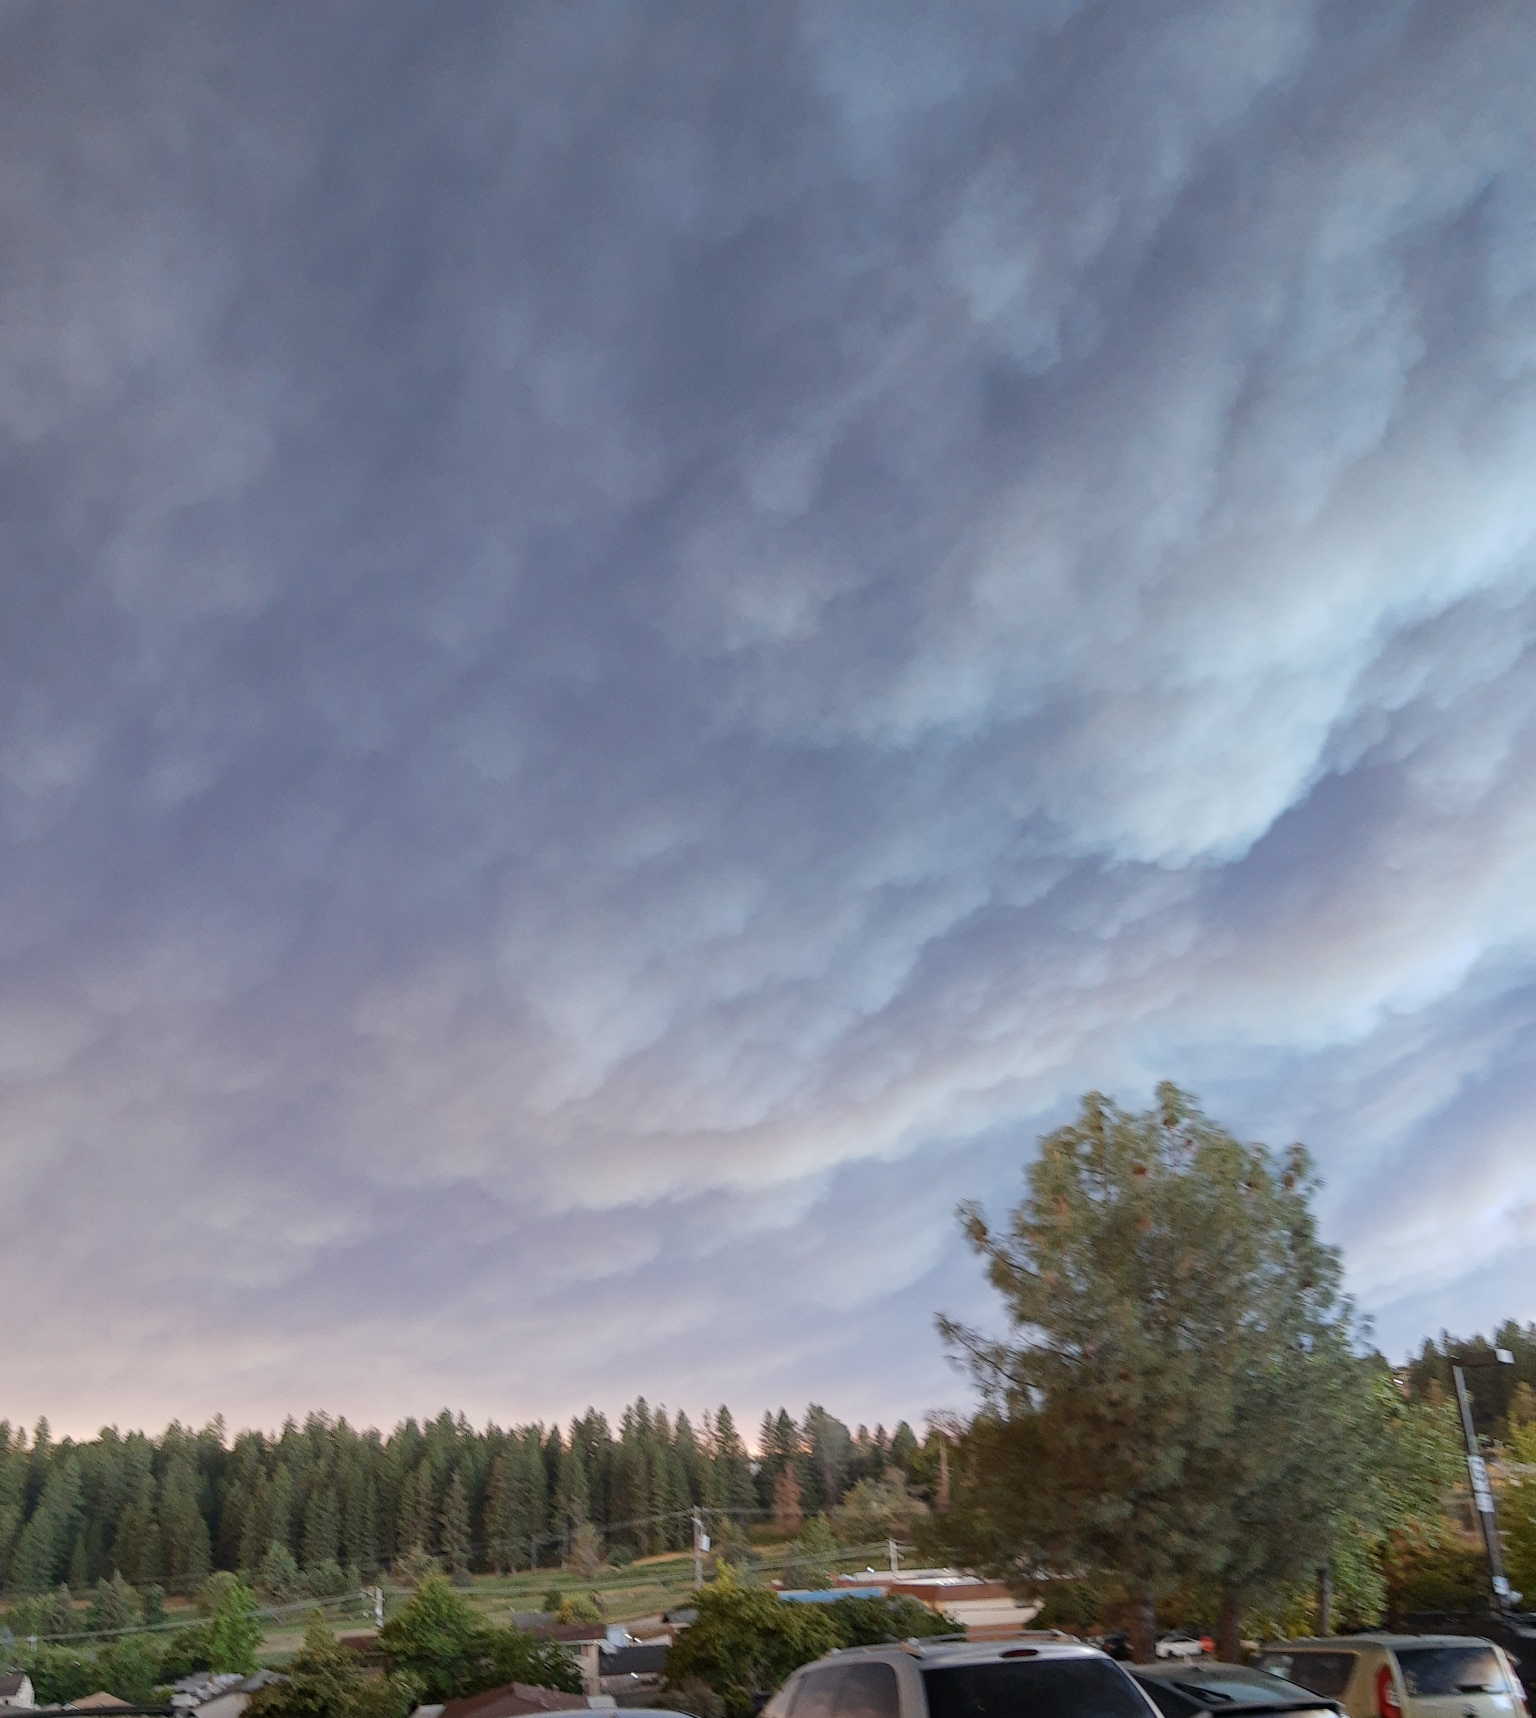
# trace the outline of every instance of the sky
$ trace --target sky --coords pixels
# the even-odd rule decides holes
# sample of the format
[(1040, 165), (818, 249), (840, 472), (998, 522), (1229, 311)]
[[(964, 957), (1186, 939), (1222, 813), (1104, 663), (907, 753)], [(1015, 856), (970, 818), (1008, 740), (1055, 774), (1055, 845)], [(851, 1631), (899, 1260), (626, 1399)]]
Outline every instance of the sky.
[(648, 1398), (678, 1408), (824, 1405), (853, 1424), (966, 1405), (932, 1318), (1000, 1319), (953, 1217), (961, 1198), (1005, 1212), (1038, 1140), (1092, 1087), (1139, 1108), (1171, 1077), (1242, 1137), (1309, 1144), (1324, 1178), (1320, 1217), (1385, 1351), (1536, 1314), (1536, 16), (1525, 1), (905, 1), (170, 4), (0, 0), (0, 1415), (87, 1435), (102, 1423), (271, 1425), (314, 1408), (381, 1425), (447, 1407), (504, 1424)]

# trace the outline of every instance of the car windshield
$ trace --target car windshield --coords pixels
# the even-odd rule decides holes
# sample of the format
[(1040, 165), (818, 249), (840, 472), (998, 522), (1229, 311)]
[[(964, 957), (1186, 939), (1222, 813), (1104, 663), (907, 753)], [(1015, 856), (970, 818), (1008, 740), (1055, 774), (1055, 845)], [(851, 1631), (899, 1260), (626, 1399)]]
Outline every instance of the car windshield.
[(1109, 1660), (1088, 1657), (1019, 1663), (989, 1662), (925, 1669), (923, 1676), (930, 1718), (1150, 1718), (1148, 1707), (1136, 1686), (1127, 1675)]
[(1406, 1693), (1418, 1698), (1487, 1692), (1508, 1693), (1506, 1681), (1496, 1653), (1491, 1646), (1480, 1644), (1463, 1646), (1440, 1646), (1396, 1649)]

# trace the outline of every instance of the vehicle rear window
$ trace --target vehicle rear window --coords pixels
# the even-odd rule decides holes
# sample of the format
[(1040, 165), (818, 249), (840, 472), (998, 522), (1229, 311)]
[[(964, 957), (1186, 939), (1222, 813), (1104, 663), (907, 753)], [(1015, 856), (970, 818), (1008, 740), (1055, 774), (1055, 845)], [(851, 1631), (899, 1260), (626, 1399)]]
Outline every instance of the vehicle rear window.
[(835, 1718), (899, 1718), (899, 1692), (896, 1672), (890, 1665), (877, 1662), (849, 1664), (838, 1691)]
[(1395, 1650), (1406, 1692), (1413, 1697), (1427, 1697), (1488, 1692), (1508, 1693), (1506, 1680), (1496, 1652), (1488, 1645), (1407, 1647)]
[[(1193, 1670), (1178, 1677), (1174, 1684), (1196, 1698), (1223, 1704), (1240, 1703), (1268, 1705), (1302, 1700), (1316, 1692), (1286, 1680), (1271, 1672), (1232, 1666), (1216, 1671)], [(1152, 1678), (1147, 1678), (1145, 1684), (1151, 1690)]]
[(1150, 1718), (1148, 1707), (1129, 1676), (1108, 1659), (1083, 1658), (1022, 1663), (991, 1662), (926, 1669), (923, 1676), (930, 1718)]
[(812, 1672), (803, 1677), (797, 1689), (793, 1707), (793, 1718), (833, 1718), (836, 1696), (846, 1668), (837, 1666), (826, 1670)]
[(1358, 1655), (1350, 1652), (1299, 1652), (1267, 1654), (1259, 1660), (1258, 1668), (1272, 1675), (1288, 1681), (1311, 1693), (1330, 1699), (1341, 1697), (1352, 1676)]

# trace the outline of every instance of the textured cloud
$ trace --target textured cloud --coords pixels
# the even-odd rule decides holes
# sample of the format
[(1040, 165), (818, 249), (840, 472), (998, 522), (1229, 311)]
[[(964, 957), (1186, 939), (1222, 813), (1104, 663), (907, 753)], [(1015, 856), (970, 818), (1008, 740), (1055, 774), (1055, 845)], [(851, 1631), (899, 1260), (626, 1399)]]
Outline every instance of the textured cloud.
[(1009, 1198), (1034, 1136), (1091, 1084), (1136, 1103), (1168, 1073), (1246, 1133), (1310, 1141), (1327, 1174), (1326, 1221), (1386, 1342), (1536, 1312), (1536, 1157), (1528, 1143), (1536, 1015), (1536, 24), (1525, 7), (1339, 4), (699, 5), (153, 7), (56, 2), (0, 9), (0, 210), (10, 271), (0, 328), (0, 956), (0, 1276), (12, 1339), (5, 1411), (74, 1425), (327, 1407), (382, 1420), (448, 1402), (507, 1419), (646, 1393), (680, 1403), (823, 1400), (873, 1420), (961, 1398), (930, 1331), (932, 1309), (987, 1306), (949, 1217), (956, 1197)]

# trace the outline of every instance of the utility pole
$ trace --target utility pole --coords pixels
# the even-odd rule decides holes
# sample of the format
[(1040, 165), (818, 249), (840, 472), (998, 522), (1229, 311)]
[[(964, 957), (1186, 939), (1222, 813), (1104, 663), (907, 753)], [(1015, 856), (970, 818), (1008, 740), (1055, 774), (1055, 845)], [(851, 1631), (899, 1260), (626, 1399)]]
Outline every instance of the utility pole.
[(899, 1557), (897, 1541), (893, 1538), (888, 1538), (886, 1543), (890, 1571), (893, 1575), (899, 1572)]
[(375, 1585), (372, 1590), (375, 1628), (382, 1628), (384, 1621), (384, 1594), (382, 1585)]
[(704, 1529), (704, 1524), (701, 1512), (697, 1508), (692, 1511), (694, 1574), (694, 1589), (700, 1589), (703, 1584), (702, 1560), (704, 1553), (710, 1549), (711, 1541)]
[(1317, 1634), (1326, 1639), (1332, 1633), (1332, 1614), (1333, 1588), (1331, 1562), (1325, 1561), (1317, 1570)]
[(1522, 1595), (1513, 1592), (1504, 1568), (1493, 1495), (1485, 1463), (1478, 1446), (1464, 1373), (1466, 1366), (1493, 1366), (1514, 1363), (1514, 1356), (1509, 1350), (1495, 1349), (1493, 1360), (1453, 1362), (1452, 1371), (1466, 1448), (1473, 1499), (1479, 1518), (1487, 1551), (1493, 1590), (1492, 1609), (1496, 1616), (1507, 1616)]

